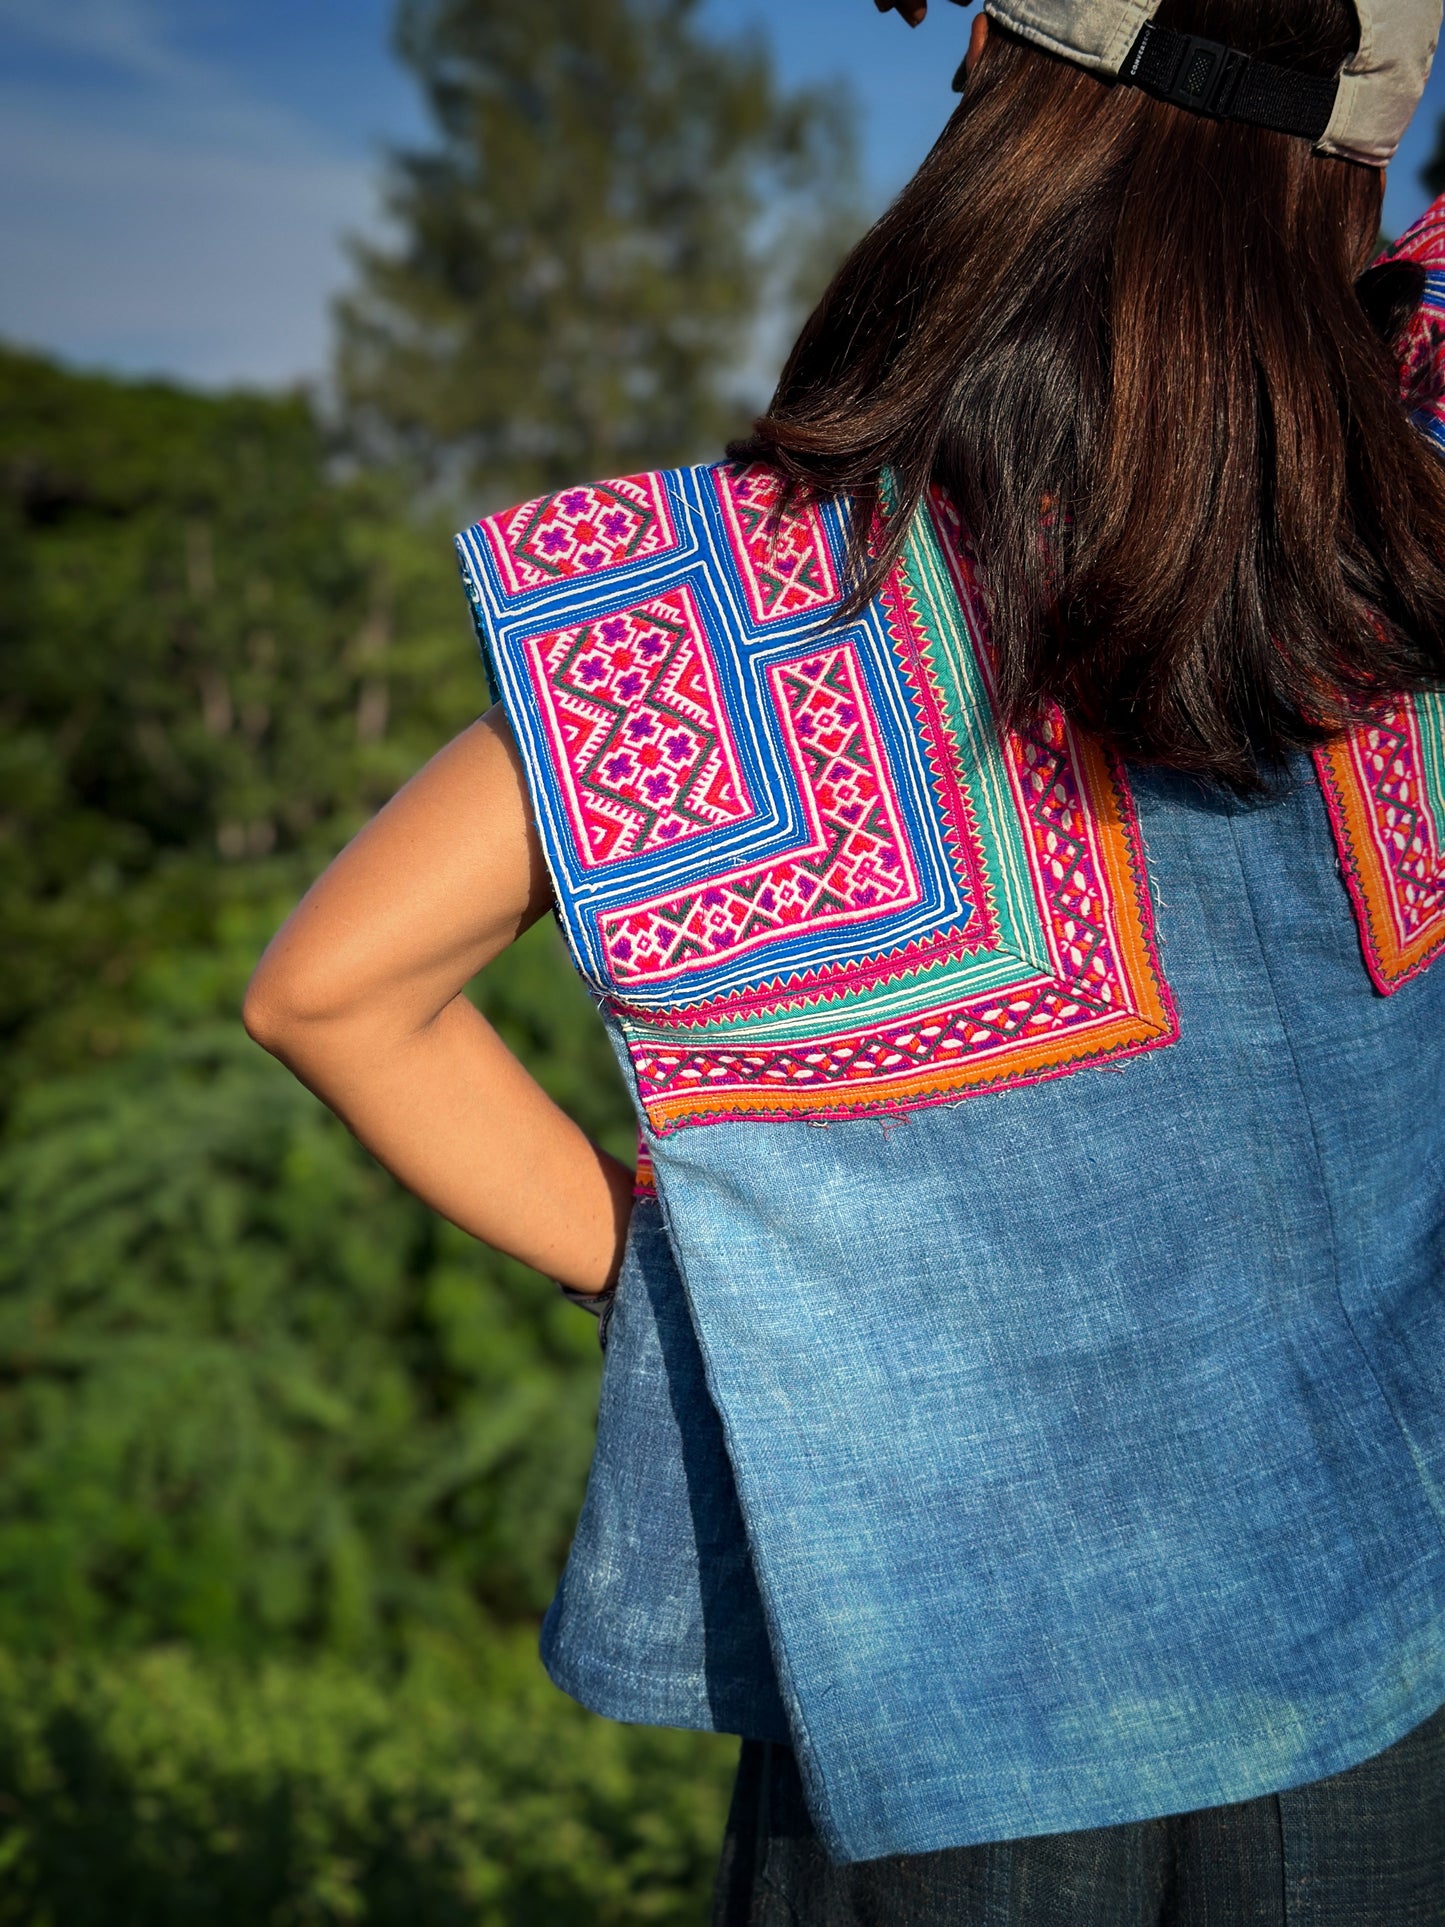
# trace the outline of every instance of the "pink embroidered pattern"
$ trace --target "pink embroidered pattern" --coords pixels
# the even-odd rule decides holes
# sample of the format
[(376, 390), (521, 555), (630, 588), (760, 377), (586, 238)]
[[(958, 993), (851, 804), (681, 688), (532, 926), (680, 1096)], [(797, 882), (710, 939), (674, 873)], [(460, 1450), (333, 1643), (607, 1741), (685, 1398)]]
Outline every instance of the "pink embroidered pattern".
[(771, 667), (771, 693), (799, 784), (807, 820), (808, 842), (784, 858), (717, 875), (703, 887), (641, 903), (600, 919), (604, 950), (619, 985), (658, 979), (747, 950), (806, 924), (828, 926), (851, 923), (917, 902), (919, 887), (854, 645), (846, 643)]
[(781, 523), (776, 519), (780, 485), (772, 471), (760, 466), (739, 469), (722, 466), (712, 473), (729, 538), (754, 621), (760, 625), (780, 621), (839, 602), (841, 593), (821, 516), (815, 507), (793, 515)]
[(651, 1152), (646, 1140), (639, 1130), (634, 1179), (634, 1202), (652, 1201), (657, 1198), (657, 1188), (655, 1167)]
[(1445, 207), (1439, 199), (1381, 258), (1415, 262), (1426, 271), (1426, 283), (1421, 301), (1408, 320), (1398, 348), (1401, 398), (1437, 443), (1445, 443)]
[(1050, 909), (1044, 925), (1060, 976), (1076, 994), (1105, 1009), (1123, 1006), (1123, 984), (1110, 940), (1103, 880), (1093, 842), (1093, 816), (1081, 792), (1079, 763), (1071, 751), (1068, 731), (1057, 709), (1026, 734), (1013, 734), (1006, 744), (1011, 783), (1022, 804), (1021, 815), (1028, 827), (1040, 896)]
[[(1315, 762), (1332, 823), (1343, 875), (1352, 900), (1366, 965), (1377, 988), (1386, 996), (1425, 970), (1445, 952), (1445, 784), (1440, 773), (1445, 751), (1445, 691), (1384, 701), (1347, 734), (1316, 752)], [(1400, 358), (1401, 393), (1417, 424), (1445, 450), (1445, 197), (1441, 197), (1385, 256), (1416, 263), (1426, 272), (1422, 298), (1407, 327)], [(1427, 754), (1426, 734), (1436, 747), (1434, 758)]]
[[(1110, 1054), (1120, 1022), (1137, 1020), (1136, 998), (1114, 952), (1109, 901), (1119, 890), (1095, 831), (1084, 785), (1090, 755), (1100, 763), (1093, 776), (1109, 775), (1098, 751), (1074, 743), (1057, 715), (1029, 734), (1008, 740), (1013, 783), (1030, 826), (1047, 930), (1056, 959), (1057, 976), (1035, 974), (1006, 988), (801, 1047), (751, 1044), (743, 1051), (696, 1051), (647, 1043), (633, 1052), (641, 1096), (647, 1106), (703, 1101), (705, 1093), (725, 1083), (734, 1101), (740, 1086), (774, 1092), (785, 1110), (791, 1093), (826, 1086), (839, 1089), (838, 1114), (847, 1114), (847, 1087), (917, 1081), (920, 1092), (931, 1088), (941, 1074), (965, 1075), (973, 1088), (987, 1084), (990, 1060), (999, 1059), (999, 1077), (1010, 1078), (1020, 1050), (1045, 1051), (1068, 1033), (1068, 1061), (1088, 1058), (1087, 1033), (1097, 1028), (1099, 1055)], [(704, 1007), (692, 1019), (715, 1014)]]
[[(933, 1082), (939, 1074), (971, 1067), (967, 1086), (977, 1089), (987, 1083), (987, 1059), (1067, 1029), (1074, 1032), (1093, 1014), (1088, 1005), (1061, 994), (1056, 984), (1042, 989), (978, 1000), (964, 1006), (949, 1003), (895, 1025), (860, 1029), (843, 1038), (793, 1047), (751, 1046), (744, 1052), (689, 1053), (643, 1044), (633, 1050), (640, 1097), (648, 1107), (691, 1097), (696, 1102), (726, 1083), (731, 1114), (741, 1086), (776, 1093), (777, 1115), (789, 1115), (792, 1094), (826, 1085), (839, 1093), (830, 1103), (831, 1115), (848, 1115), (848, 1089), (889, 1083), (899, 1103), (945, 1101), (961, 1090)], [(1069, 1054), (1074, 1063), (1088, 1060), (1077, 1048)], [(905, 1080), (917, 1079), (916, 1095)]]
[(960, 749), (948, 724), (942, 693), (930, 657), (926, 626), (921, 619), (917, 595), (906, 570), (896, 570), (880, 592), (879, 605), (886, 616), (893, 652), (906, 678), (916, 709), (918, 734), (927, 754), (929, 769), (952, 856), (966, 882), (972, 913), (960, 938), (965, 948), (991, 947), (997, 939), (996, 917), (976, 820), (961, 775)]
[(776, 484), (757, 472), (701, 467), (658, 478), (683, 532), (674, 557), (558, 586), (544, 606), (513, 593), (499, 557), (528, 526), (513, 514), (462, 538), (468, 581), (528, 770), (565, 928), (585, 975), (620, 1024), (652, 1134), (735, 1119), (846, 1118), (897, 1112), (1059, 1075), (1171, 1044), (1179, 1026), (1160, 968), (1137, 823), (1123, 765), (1056, 717), (1019, 736), (998, 733), (986, 621), (967, 544), (953, 517), (930, 502), (883, 592), (846, 627), (817, 620), (838, 605), (843, 517), (832, 505), (776, 519)]
[(643, 560), (677, 547), (677, 537), (660, 475), (650, 474), (576, 487), (533, 501), (482, 524), (510, 594), (518, 594)]
[(1316, 761), (1355, 909), (1367, 965), (1378, 988), (1387, 994), (1420, 972), (1445, 948), (1445, 797), (1432, 798), (1417, 706), (1440, 698), (1400, 699), (1375, 711), (1344, 738), (1317, 752)]
[(545, 719), (567, 796), (579, 853), (587, 864), (616, 863), (749, 817), (752, 807), (729, 732), (705, 633), (691, 591), (682, 587), (632, 609), (529, 641), (526, 650), (539, 710)]

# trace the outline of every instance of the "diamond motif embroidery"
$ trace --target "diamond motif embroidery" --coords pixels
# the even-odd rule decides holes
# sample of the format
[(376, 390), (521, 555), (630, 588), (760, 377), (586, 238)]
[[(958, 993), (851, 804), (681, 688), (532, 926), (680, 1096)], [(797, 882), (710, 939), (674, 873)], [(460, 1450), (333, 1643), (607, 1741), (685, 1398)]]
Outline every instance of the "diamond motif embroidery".
[[(889, 1027), (869, 1027), (803, 1047), (757, 1047), (738, 1053), (668, 1051), (649, 1046), (633, 1054), (641, 1094), (654, 1120), (692, 1122), (741, 1115), (781, 1118), (797, 1114), (842, 1118), (867, 1110), (867, 1094), (886, 1086), (893, 1109), (955, 1099), (995, 1082), (1012, 1081), (1006, 1068), (990, 1079), (984, 1069), (990, 1060), (1006, 1065), (1006, 1052), (1089, 1018), (1089, 1007), (1061, 993), (1057, 984), (963, 1006), (948, 1005), (912, 1015), (907, 1022)], [(974, 1074), (952, 1079), (971, 1064)], [(951, 1081), (940, 1088), (940, 1074)]]
[(1104, 1009), (1122, 1007), (1123, 981), (1110, 939), (1105, 888), (1091, 839), (1092, 822), (1081, 788), (1081, 768), (1062, 718), (1056, 710), (1036, 728), (1010, 738), (1007, 747), (1012, 773), (1023, 800), (1041, 887), (1049, 912), (1044, 922), (1059, 976), (1072, 993)]
[(712, 1115), (787, 1116), (803, 1102), (810, 1115), (848, 1116), (882, 1085), (903, 1105), (933, 1102), (1029, 1074), (1044, 1075), (1152, 1042), (1169, 1042), (1176, 1035), (1167, 996), (1139, 996), (1138, 980), (1122, 969), (1111, 934), (1109, 865), (1100, 848), (1097, 802), (1086, 795), (1111, 774), (1101, 754), (1077, 744), (1056, 715), (1031, 733), (1010, 738), (1008, 748), (1015, 788), (1027, 812), (1037, 872), (1049, 908), (1044, 922), (1058, 975), (1020, 973), (1005, 989), (916, 1011), (890, 1026), (867, 1025), (800, 1046), (751, 1044), (738, 1052), (649, 1044), (633, 1053), (640, 1092), (655, 1122), (675, 1115), (689, 1120), (699, 1103)]
[(800, 782), (809, 833), (808, 845), (782, 859), (715, 876), (703, 888), (641, 904), (602, 921), (605, 951), (619, 986), (670, 976), (695, 964), (748, 950), (803, 925), (845, 924), (917, 901), (918, 888), (854, 648), (844, 645), (775, 666), (768, 673), (772, 696)]
[(549, 725), (582, 860), (590, 864), (616, 863), (748, 817), (751, 805), (728, 729), (702, 624), (691, 592), (681, 588), (634, 608), (527, 643), (536, 700)]
[(1437, 746), (1436, 770), (1445, 768), (1445, 695), (1433, 694), (1398, 700), (1380, 708), (1343, 739), (1318, 751), (1315, 758), (1358, 923), (1366, 964), (1378, 988), (1387, 995), (1424, 970), (1445, 947), (1445, 788), (1433, 777), (1423, 733), (1433, 729)]
[(536, 500), (483, 524), (510, 594), (518, 594), (623, 566), (664, 553), (677, 543), (664, 489), (657, 475), (643, 475), (573, 488)]
[(822, 518), (814, 507), (778, 522), (779, 482), (770, 470), (757, 465), (745, 468), (719, 467), (712, 474), (753, 619), (760, 624), (777, 622), (838, 603), (841, 593)]
[[(986, 627), (965, 543), (937, 502), (920, 516), (889, 584), (847, 627), (813, 625), (798, 644), (781, 644), (777, 625), (837, 603), (841, 513), (814, 507), (775, 526), (770, 478), (709, 467), (668, 474), (686, 545), (672, 576), (643, 561), (633, 605), (616, 616), (629, 564), (599, 592), (585, 579), (547, 605), (568, 610), (544, 629), (511, 602), (493, 530), (469, 531), (461, 543), (478, 614), (532, 787), (562, 919), (577, 960), (624, 1035), (649, 1125), (658, 1133), (730, 1119), (850, 1118), (907, 1110), (1109, 1062), (1174, 1042), (1178, 1022), (1159, 971), (1138, 832), (1122, 765), (1054, 719), (1023, 737), (1001, 738), (995, 719)], [(640, 785), (630, 722), (678, 723), (677, 789), (656, 797)]]

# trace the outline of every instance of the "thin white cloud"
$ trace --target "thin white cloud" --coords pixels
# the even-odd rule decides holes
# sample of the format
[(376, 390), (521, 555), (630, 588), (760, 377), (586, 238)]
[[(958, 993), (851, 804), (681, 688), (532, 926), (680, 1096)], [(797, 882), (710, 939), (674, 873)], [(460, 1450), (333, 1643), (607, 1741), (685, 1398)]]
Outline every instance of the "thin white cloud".
[[(308, 155), (329, 149), (314, 125), (239, 86), (225, 66), (201, 58), (177, 45), (183, 22), (179, 8), (158, 6), (153, 0), (62, 0), (0, 0), (0, 33), (65, 56), (74, 64), (63, 86), (27, 90), (30, 99), (42, 99), (65, 121), (100, 113), (102, 120), (143, 127), (172, 141), (185, 137), (207, 150), (222, 145)], [(94, 81), (87, 87), (85, 68), (94, 69)]]
[(346, 279), (340, 236), (367, 223), (375, 204), (373, 163), (326, 140), (313, 125), (243, 91), (228, 73), (176, 47), (171, 16), (146, 0), (0, 1), (0, 39), (13, 35), (64, 56), (60, 72), (26, 84), (0, 83), (0, 333), (90, 364), (175, 375), (200, 384), (280, 383), (321, 374), (327, 360), (328, 301)]
[(366, 222), (373, 198), (370, 167), (321, 157), (299, 166), (296, 159), (177, 147), (132, 131), (69, 126), (58, 139), (53, 119), (0, 94), (0, 250), (7, 264), (0, 296), (0, 330), (13, 338), (52, 346), (73, 359), (139, 371), (166, 371), (201, 384), (278, 383), (321, 372), (327, 357), (327, 302), (346, 277), (339, 235)]
[(34, 45), (101, 64), (137, 80), (168, 87), (207, 85), (215, 76), (205, 64), (179, 51), (173, 41), (173, 18), (146, 0), (65, 0), (62, 6), (51, 0), (0, 0), (0, 28)]

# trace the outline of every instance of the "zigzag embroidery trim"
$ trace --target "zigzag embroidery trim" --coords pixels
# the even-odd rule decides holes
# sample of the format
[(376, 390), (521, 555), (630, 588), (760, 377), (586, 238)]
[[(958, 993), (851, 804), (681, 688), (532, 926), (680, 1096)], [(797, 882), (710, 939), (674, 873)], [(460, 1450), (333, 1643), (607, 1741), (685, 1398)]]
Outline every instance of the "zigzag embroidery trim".
[(683, 893), (648, 901), (602, 917), (603, 941), (614, 984), (621, 990), (683, 972), (695, 963), (756, 948), (805, 925), (845, 926), (918, 901), (920, 890), (895, 800), (889, 791), (882, 751), (855, 650), (845, 643), (773, 666), (767, 678), (791, 763), (798, 772), (806, 817), (807, 841), (788, 855), (705, 880)]
[(518, 595), (647, 560), (676, 547), (677, 539), (660, 474), (647, 474), (577, 487), (529, 502), (481, 524), (508, 594)]
[[(463, 542), (480, 612), (526, 767), (573, 951), (619, 1018), (652, 1130), (730, 1120), (881, 1115), (1060, 1074), (1173, 1042), (1178, 1024), (1158, 964), (1136, 822), (1121, 765), (1054, 718), (1028, 735), (1001, 740), (993, 720), (991, 669), (971, 563), (946, 503), (935, 500), (881, 597), (842, 628), (819, 620), (841, 601), (841, 529), (835, 510), (778, 516), (776, 481), (765, 471), (719, 467), (596, 485), (499, 517)], [(617, 500), (662, 508), (647, 529), (619, 511), (612, 544), (597, 539), (598, 506)], [(655, 566), (663, 523), (680, 556), (673, 577)], [(554, 572), (543, 591), (533, 577), (549, 531)]]
[(1377, 709), (1349, 734), (1317, 752), (1315, 760), (1355, 913), (1366, 964), (1378, 989), (1386, 996), (1425, 970), (1445, 948), (1445, 693), (1400, 699)]

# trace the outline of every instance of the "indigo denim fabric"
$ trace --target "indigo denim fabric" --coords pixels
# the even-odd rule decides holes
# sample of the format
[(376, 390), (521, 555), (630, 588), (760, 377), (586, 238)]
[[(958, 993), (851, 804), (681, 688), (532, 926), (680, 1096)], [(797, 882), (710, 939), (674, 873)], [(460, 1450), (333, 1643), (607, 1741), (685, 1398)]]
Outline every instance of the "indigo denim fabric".
[(1445, 1717), (1442, 1710), (1376, 1758), (1317, 1783), (1240, 1804), (1125, 1826), (840, 1866), (828, 1861), (805, 1810), (795, 1762), (786, 1749), (755, 1742), (744, 1746), (718, 1881), (713, 1927), (1438, 1927), (1445, 1918)]
[(553, 1682), (591, 1709), (618, 1719), (787, 1740), (789, 1730), (776, 1687), (760, 1601), (719, 1420), (708, 1396), (699, 1348), (655, 1199), (640, 1199), (634, 1209), (625, 1261), (609, 1325), (596, 1449), (586, 1498), (563, 1579), (543, 1626), (541, 1655)]
[(636, 1230), (610, 1344), (598, 1463), (547, 1646), (554, 1677), (599, 1711), (774, 1737), (773, 1674), (816, 1829), (832, 1859), (850, 1861), (1103, 1827), (1248, 1800), (1339, 1773), (1389, 1746), (1445, 1700), (1445, 967), (1382, 999), (1368, 980), (1317, 785), (1304, 762), (1267, 802), (1240, 805), (1170, 772), (1131, 771), (1180, 1041), (1166, 1051), (888, 1122), (714, 1124), (651, 1140), (667, 1233), (648, 1218)]

